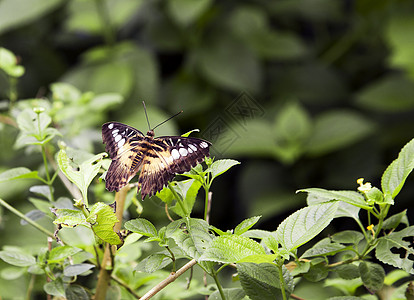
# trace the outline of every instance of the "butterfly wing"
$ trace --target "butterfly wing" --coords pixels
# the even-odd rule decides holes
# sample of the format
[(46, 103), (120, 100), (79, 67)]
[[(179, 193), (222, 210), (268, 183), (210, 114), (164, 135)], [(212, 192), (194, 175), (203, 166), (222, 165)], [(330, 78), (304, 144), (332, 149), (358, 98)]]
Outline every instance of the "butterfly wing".
[(105, 178), (106, 186), (107, 190), (112, 191), (119, 191), (124, 186), (136, 175), (143, 160), (144, 154), (146, 152), (143, 148), (144, 135), (139, 131), (134, 128), (118, 122), (109, 122), (102, 125), (102, 138), (105, 145), (106, 151), (109, 155), (112, 161)]
[(201, 139), (196, 138), (173, 136), (166, 136), (153, 139), (154, 140), (143, 159), (141, 171), (138, 182), (138, 187), (141, 191), (142, 199), (147, 195), (151, 196), (162, 189), (167, 183), (173, 179), (176, 174), (181, 174), (188, 171), (199, 163), (203, 162), (206, 156), (209, 156), (209, 151), (210, 143)]

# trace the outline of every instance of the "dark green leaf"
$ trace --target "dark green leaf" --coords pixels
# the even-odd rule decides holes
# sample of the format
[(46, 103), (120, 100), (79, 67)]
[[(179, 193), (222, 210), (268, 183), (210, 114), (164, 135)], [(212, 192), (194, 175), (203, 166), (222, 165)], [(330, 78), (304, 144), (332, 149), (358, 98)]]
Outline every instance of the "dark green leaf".
[(319, 256), (331, 256), (336, 254), (349, 248), (349, 247), (336, 243), (330, 243), (330, 241), (328, 238), (321, 241), (316, 244), (311, 248), (305, 251), (305, 253), (300, 257), (304, 258), (308, 257), (307, 258)]
[(57, 279), (52, 281), (45, 284), (44, 285), (43, 287), (46, 293), (57, 297), (65, 297), (65, 291), (63, 282), (61, 278), (59, 278)]
[(361, 262), (359, 265), (359, 271), (360, 275), (365, 287), (372, 293), (374, 293), (378, 291), (382, 288), (385, 276), (385, 272), (384, 270), (380, 265), (368, 262)]
[[(244, 299), (246, 295), (242, 288), (224, 288), (223, 291), (224, 295), (226, 298), (227, 299), (236, 300), (240, 300)], [(222, 300), (221, 296), (219, 291), (218, 290), (214, 292), (209, 296), (208, 300)]]
[(357, 265), (351, 264), (345, 264), (339, 266), (334, 269), (340, 277), (347, 280), (354, 279), (360, 277), (359, 269)]
[(68, 285), (65, 291), (66, 299), (69, 300), (88, 300), (91, 298), (90, 297), (87, 292), (82, 286), (74, 284), (69, 284), (71, 285)]
[(308, 272), (304, 274), (304, 277), (308, 280), (312, 282), (318, 282), (328, 277), (329, 271), (325, 264), (323, 263), (318, 263), (320, 264), (312, 265), (311, 263), (311, 267)]
[(407, 210), (405, 210), (397, 214), (393, 215), (389, 217), (383, 222), (382, 229), (386, 230), (387, 229), (396, 229), (399, 224), (402, 223), (408, 226), (408, 220), (406, 214)]
[(202, 0), (198, 1), (186, 0), (167, 0), (167, 6), (169, 13), (174, 20), (175, 21), (182, 26), (187, 26), (192, 23), (195, 22), (198, 17), (208, 9), (212, 2), (211, 0)]
[(332, 236), (332, 240), (335, 242), (340, 243), (345, 243), (358, 244), (364, 237), (362, 233), (357, 231), (347, 230), (336, 233)]

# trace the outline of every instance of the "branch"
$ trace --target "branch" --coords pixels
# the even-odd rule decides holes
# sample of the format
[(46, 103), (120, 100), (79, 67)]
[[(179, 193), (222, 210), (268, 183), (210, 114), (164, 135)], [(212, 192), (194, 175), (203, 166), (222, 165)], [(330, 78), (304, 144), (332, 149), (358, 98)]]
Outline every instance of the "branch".
[(168, 277), (154, 287), (144, 295), (144, 296), (139, 299), (141, 300), (146, 300), (151, 298), (152, 297), (168, 285), (174, 281), (186, 271), (196, 264), (197, 264), (197, 260), (193, 259), (181, 268), (175, 273), (171, 273)]

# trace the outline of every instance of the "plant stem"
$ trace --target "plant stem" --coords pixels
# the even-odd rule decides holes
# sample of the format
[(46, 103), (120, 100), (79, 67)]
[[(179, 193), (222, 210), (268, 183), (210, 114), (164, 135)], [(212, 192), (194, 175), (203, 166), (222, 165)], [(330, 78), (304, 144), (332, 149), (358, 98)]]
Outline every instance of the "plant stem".
[(52, 238), (54, 238), (54, 234), (43, 227), (29, 218), (27, 217), (22, 213), (7, 203), (7, 202), (0, 198), (0, 204), (9, 210), (13, 213), (27, 222), (43, 233)]
[(118, 284), (122, 286), (137, 299), (140, 299), (140, 296), (137, 294), (135, 292), (130, 286), (115, 276), (113, 275), (111, 275), (111, 279), (118, 283)]
[(50, 194), (50, 198), (51, 202), (54, 202), (53, 189), (51, 178), (49, 172), (47, 159), (46, 154), (45, 147), (43, 144), (41, 147), (42, 151), (42, 155), (45, 168), (46, 176), (49, 188)]
[(213, 272), (212, 276), (215, 282), (220, 294), (222, 300), (226, 300), (226, 298), (224, 294), (224, 292), (218, 279), (217, 273), (215, 272)]
[[(194, 259), (190, 261), (176, 272), (177, 273), (172, 273), (165, 279), (154, 287), (143, 296), (139, 299), (142, 300), (146, 300), (151, 298), (168, 285), (174, 281), (186, 271), (196, 264), (198, 262)], [(222, 299), (225, 300), (225, 298)]]
[(188, 217), (188, 212), (184, 205), (183, 201), (181, 197), (175, 190), (170, 181), (168, 184), (169, 189), (170, 189), (174, 196), (177, 200), (177, 202), (180, 206), (185, 216)]
[(282, 270), (283, 265), (279, 266), (278, 265), (279, 272), (279, 276), (280, 286), (282, 294), (283, 300), (287, 300), (286, 295), (285, 286), (285, 282), (283, 276), (283, 268)]

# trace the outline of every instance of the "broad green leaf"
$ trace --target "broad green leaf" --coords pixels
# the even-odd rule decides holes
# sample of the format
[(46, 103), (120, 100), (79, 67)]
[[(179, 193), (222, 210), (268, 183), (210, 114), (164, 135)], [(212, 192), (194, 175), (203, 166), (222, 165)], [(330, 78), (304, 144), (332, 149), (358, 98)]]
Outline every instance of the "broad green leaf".
[[(183, 203), (188, 213), (190, 214), (193, 208), (198, 192), (202, 185), (203, 184), (199, 181), (194, 179), (188, 179), (190, 180), (185, 180), (177, 182), (175, 186), (173, 187), (177, 193), (181, 194), (184, 200)], [(185, 217), (185, 215), (181, 208), (181, 206), (177, 203), (176, 205), (172, 207), (172, 210), (177, 214), (182, 217)]]
[(119, 222), (115, 214), (115, 213), (111, 207), (101, 202), (98, 202), (92, 206), (89, 217), (88, 216), (87, 221), (91, 223), (93, 231), (99, 238), (108, 243), (112, 245), (117, 245), (122, 243), (117, 233), (114, 232), (113, 228), (115, 223)]
[(25, 268), (19, 267), (4, 267), (0, 272), (0, 278), (7, 280), (15, 280), (22, 276), (22, 275), (26, 274), (27, 270)]
[(65, 291), (63, 282), (61, 278), (60, 277), (55, 280), (52, 281), (45, 284), (44, 284), (43, 288), (46, 293), (53, 296), (65, 298)]
[(383, 230), (390, 229), (396, 229), (399, 224), (402, 223), (408, 226), (409, 225), (406, 213), (407, 212), (406, 208), (405, 210), (401, 212), (391, 216), (384, 220), (382, 227)]
[(242, 234), (242, 236), (250, 238), (264, 239), (265, 238), (273, 236), (273, 233), (268, 231), (263, 230), (253, 229), (254, 230), (250, 230)]
[(212, 2), (211, 0), (201, 0), (197, 1), (187, 0), (168, 0), (167, 5), (168, 11), (171, 16), (179, 25), (183, 26), (187, 26), (195, 21), (208, 9)]
[(83, 213), (79, 210), (67, 209), (57, 209), (52, 211), (54, 212), (54, 213), (57, 217), (54, 221), (53, 223), (58, 225), (59, 224), (63, 226), (72, 227), (79, 225), (89, 226), (89, 224), (86, 220), (86, 218)]
[[(245, 263), (237, 264), (237, 269), (243, 289), (249, 298), (253, 300), (274, 299), (278, 300), (283, 298), (282, 297), (279, 275), (279, 271), (276, 265), (267, 263), (263, 264)], [(283, 277), (287, 299), (293, 290), (294, 286), (293, 278), (284, 266), (283, 269)]]
[(272, 263), (281, 255), (277, 254), (253, 254), (255, 255), (250, 255), (243, 258), (238, 261), (238, 263), (241, 263), (250, 262), (258, 264), (263, 263)]
[(139, 262), (134, 269), (136, 271), (148, 273), (152, 273), (167, 266), (168, 265), (172, 262), (171, 258), (164, 254), (156, 253), (157, 254), (152, 254), (147, 257)]
[(87, 291), (82, 286), (74, 284), (71, 284), (66, 287), (65, 294), (67, 300), (88, 300), (91, 298), (90, 297)]
[(37, 185), (35, 186), (31, 186), (29, 189), (30, 192), (35, 194), (39, 196), (43, 196), (50, 201), (51, 199), (50, 189), (48, 185)]
[(154, 225), (149, 221), (143, 218), (139, 218), (137, 219), (131, 220), (125, 223), (124, 227), (128, 230), (141, 234), (145, 236), (150, 236), (154, 237), (157, 236), (157, 231)]
[(209, 234), (208, 230), (209, 228), (208, 223), (201, 219), (197, 219), (190, 218), (184, 219), (177, 220), (169, 224), (167, 227), (166, 236), (173, 238), (176, 243), (186, 254), (192, 258), (199, 260), (200, 257), (209, 246), (213, 239), (213, 236)]
[[(386, 236), (379, 238), (379, 240), (375, 253), (376, 258), (382, 262), (404, 270), (410, 274), (414, 274), (413, 263), (412, 257), (414, 254), (414, 249), (410, 246), (410, 242), (404, 240), (404, 238), (412, 238), (414, 235), (414, 226), (410, 226), (401, 230), (402, 231), (394, 232)], [(403, 256), (400, 255), (400, 252), (405, 252)]]
[(261, 217), (262, 216), (256, 216), (244, 220), (239, 224), (236, 227), (234, 231), (235, 236), (236, 235), (240, 235), (246, 232), (258, 222)]
[(390, 286), (394, 284), (397, 281), (403, 278), (410, 276), (409, 273), (406, 272), (402, 270), (393, 270), (387, 274), (384, 280), (384, 284)]
[(69, 246), (61, 246), (59, 247), (53, 248), (50, 252), (48, 259), (48, 263), (57, 263), (64, 260), (70, 256), (71, 256), (83, 250), (80, 249), (75, 247)]
[(0, 174), (0, 182), (8, 181), (11, 180), (28, 178), (31, 179), (39, 179), (38, 172), (36, 171), (32, 171), (24, 167), (16, 167), (18, 168), (13, 168), (1, 173)]
[(346, 202), (340, 201), (337, 212), (336, 213), (335, 218), (344, 217), (348, 217), (352, 218), (356, 220), (359, 220), (359, 213), (361, 209), (360, 207), (350, 204)]
[[(324, 282), (324, 287), (333, 287), (341, 291), (342, 291), (343, 294), (347, 294), (348, 296), (340, 297), (341, 296), (333, 297), (332, 297), (327, 300), (362, 300), (360, 299), (362, 298), (358, 297), (349, 296), (350, 294), (354, 294), (358, 288), (362, 286), (362, 282), (360, 278), (358, 277), (359, 278), (351, 279), (341, 279), (343, 278), (326, 279)], [(359, 276), (359, 273), (357, 269), (358, 274)]]
[(81, 275), (81, 274), (86, 272), (95, 267), (95, 265), (87, 263), (80, 263), (82, 264), (78, 264), (70, 265), (64, 268), (63, 273), (66, 276), (76, 276)]
[(208, 248), (199, 259), (201, 261), (205, 260), (224, 263), (234, 263), (238, 262), (247, 257), (253, 255), (266, 255), (264, 248), (258, 243), (251, 239), (244, 237), (236, 235), (224, 235), (218, 237), (213, 240)]
[(112, 93), (105, 93), (96, 96), (91, 100), (89, 104), (92, 108), (96, 110), (101, 111), (112, 108), (113, 107), (119, 105), (123, 102), (123, 98), (120, 94)]
[(338, 243), (331, 243), (329, 239), (323, 239), (316, 244), (311, 248), (305, 251), (301, 257), (304, 258), (308, 258), (320, 256), (331, 256), (350, 248), (350, 247), (345, 246)]
[(334, 217), (338, 206), (338, 201), (330, 202), (309, 206), (301, 209), (294, 213), (282, 222), (277, 228), (276, 233), (277, 238), (280, 244), (289, 252), (297, 248), (310, 240), (320, 233), (323, 229), (327, 227)]
[(78, 166), (79, 170), (74, 169), (74, 166), (71, 165), (71, 159), (67, 156), (66, 151), (62, 149), (59, 151), (57, 159), (59, 167), (69, 180), (75, 184), (80, 190), (82, 194), (86, 206), (88, 206), (87, 195), (87, 189), (91, 182), (95, 177), (98, 173), (101, 167), (103, 157), (107, 154), (101, 153), (88, 160), (85, 161)]
[(341, 231), (337, 233), (336, 233), (331, 237), (333, 241), (338, 243), (342, 243), (358, 244), (364, 237), (362, 233), (361, 232), (349, 230), (344, 230), (346, 231)]
[(359, 264), (359, 271), (360, 275), (365, 287), (372, 293), (374, 293), (378, 291), (382, 288), (385, 276), (385, 272), (383, 268), (378, 264), (371, 263), (369, 262), (364, 262), (364, 261)]
[(365, 201), (364, 197), (359, 193), (354, 191), (350, 191), (346, 190), (340, 191), (327, 190), (319, 188), (310, 188), (306, 189), (302, 189), (297, 192), (308, 192), (308, 196), (307, 201), (309, 206), (316, 203), (327, 202), (333, 200), (337, 200), (345, 202), (358, 207), (366, 209), (370, 209), (370, 207)]
[[(245, 293), (242, 288), (224, 288), (223, 291), (224, 295), (226, 298), (227, 299), (236, 300), (240, 300), (245, 299), (246, 294)], [(222, 300), (222, 298), (219, 291), (217, 290), (211, 294), (208, 299), (209, 300)]]
[(315, 124), (313, 132), (313, 135), (310, 140), (307, 151), (312, 155), (322, 155), (343, 148), (356, 142), (364, 138), (373, 133), (375, 126), (371, 121), (368, 121), (366, 117), (361, 114), (351, 111), (347, 111), (331, 111), (321, 115), (315, 120)]
[(213, 179), (222, 174), (232, 167), (241, 163), (237, 161), (230, 159), (223, 159), (221, 160), (216, 161), (205, 171), (210, 171)]
[(19, 252), (13, 251), (0, 251), (0, 259), (12, 265), (20, 267), (25, 267), (33, 265), (36, 263), (36, 258), (31, 255)]
[(403, 147), (399, 154), (397, 159), (392, 162), (388, 167), (383, 174), (381, 181), (382, 190), (384, 194), (386, 201), (394, 199), (398, 194), (403, 186), (408, 176), (414, 168), (414, 139), (413, 139)]
[(311, 265), (311, 266), (308, 272), (303, 275), (308, 281), (314, 282), (318, 282), (323, 280), (327, 278), (329, 274), (329, 270), (324, 262), (313, 264), (312, 260)]
[(353, 264), (345, 264), (339, 266), (334, 269), (341, 278), (348, 280), (354, 279), (360, 277), (360, 274), (358, 266)]

